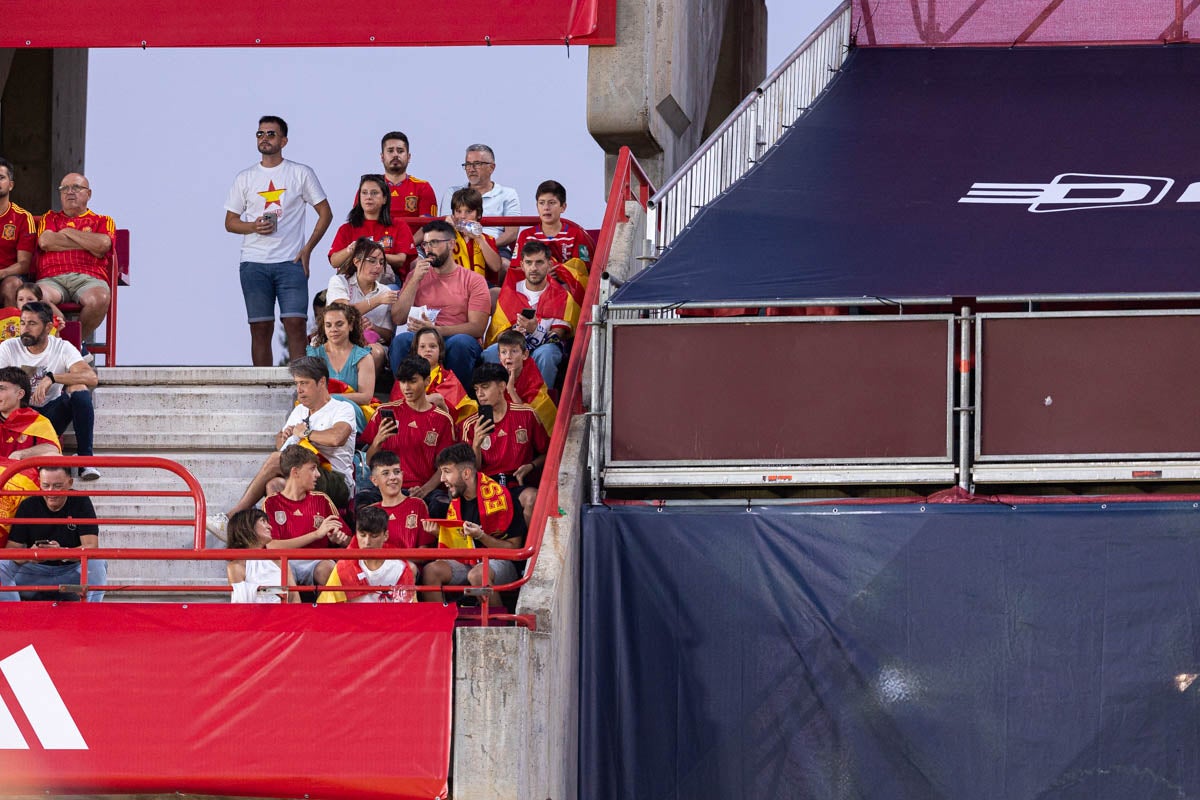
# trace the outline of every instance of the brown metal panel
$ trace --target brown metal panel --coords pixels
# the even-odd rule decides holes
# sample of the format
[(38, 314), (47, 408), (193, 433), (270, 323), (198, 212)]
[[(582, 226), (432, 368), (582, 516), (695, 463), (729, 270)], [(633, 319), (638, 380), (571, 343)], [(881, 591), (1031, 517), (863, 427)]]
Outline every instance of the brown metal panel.
[(1195, 367), (1197, 344), (1200, 340), (1200, 316), (1038, 317), (980, 319), (981, 343), (977, 357), (980, 368), (979, 457), (1043, 455), (1166, 454), (1200, 453), (1200, 415), (1195, 410), (1200, 399), (1200, 372)]
[(948, 413), (947, 398), (948, 323), (944, 320), (859, 320), (842, 322), (692, 323), (617, 326), (613, 327), (611, 461), (769, 460), (947, 458)]

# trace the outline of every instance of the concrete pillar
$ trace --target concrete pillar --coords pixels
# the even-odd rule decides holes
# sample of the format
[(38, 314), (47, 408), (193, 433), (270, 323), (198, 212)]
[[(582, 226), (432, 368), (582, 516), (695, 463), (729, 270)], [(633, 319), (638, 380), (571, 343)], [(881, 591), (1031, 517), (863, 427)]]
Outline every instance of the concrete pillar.
[(57, 183), (66, 172), (84, 170), (88, 53), (87, 49), (30, 49), (0, 49), (0, 153), (15, 164), (17, 173), (13, 200), (37, 215), (51, 208), (58, 209)]
[(663, 181), (692, 153), (717, 124), (766, 76), (766, 12), (765, 0), (622, 0), (617, 6), (617, 45), (589, 48), (588, 129), (606, 152), (606, 187), (610, 182), (616, 154), (621, 146), (629, 146), (657, 185)]

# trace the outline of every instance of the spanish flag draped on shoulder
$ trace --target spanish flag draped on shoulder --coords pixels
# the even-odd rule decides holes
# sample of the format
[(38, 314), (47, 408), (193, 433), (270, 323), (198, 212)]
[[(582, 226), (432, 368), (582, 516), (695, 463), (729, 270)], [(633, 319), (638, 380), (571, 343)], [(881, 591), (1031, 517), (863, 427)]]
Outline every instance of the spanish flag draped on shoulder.
[[(509, 396), (513, 402), (527, 405), (532, 408), (548, 434), (552, 434), (557, 412), (556, 404), (550, 396), (544, 379), (535, 361), (528, 357), (524, 362), (514, 387), (510, 387)], [(515, 389), (516, 397), (512, 397)]]
[[(15, 410), (0, 422), (0, 466), (7, 466), (13, 463), (12, 453), (44, 443), (52, 444), (61, 454), (61, 444), (56, 432), (48, 419), (30, 407), (22, 407)], [(7, 490), (38, 491), (39, 486), (37, 469), (27, 469), (12, 474), (2, 487)], [(20, 495), (0, 496), (0, 516), (12, 517), (17, 507), (24, 498)], [(0, 547), (6, 546), (10, 525), (0, 525)]]
[[(484, 348), (492, 345), (500, 334), (512, 328), (520, 312), (529, 307), (529, 299), (517, 289), (517, 285), (524, 280), (524, 272), (518, 268), (510, 268), (498, 298), (488, 331), (485, 335)], [(562, 267), (558, 265), (552, 273), (538, 301), (536, 312), (539, 319), (562, 319), (569, 325), (573, 334), (580, 315), (580, 303), (571, 295), (571, 288), (559, 280)]]
[[(511, 497), (505, 487), (478, 471), (476, 487), (476, 502), (478, 506), (481, 526), (486, 534), (495, 536), (504, 534), (512, 521), (514, 510)], [(454, 549), (475, 549), (476, 545), (473, 539), (465, 534), (461, 526), (442, 525), (439, 531), (438, 547)], [(447, 512), (447, 520), (462, 520), (461, 504), (462, 497), (453, 499)], [(477, 564), (481, 560), (475, 559), (464, 563)]]

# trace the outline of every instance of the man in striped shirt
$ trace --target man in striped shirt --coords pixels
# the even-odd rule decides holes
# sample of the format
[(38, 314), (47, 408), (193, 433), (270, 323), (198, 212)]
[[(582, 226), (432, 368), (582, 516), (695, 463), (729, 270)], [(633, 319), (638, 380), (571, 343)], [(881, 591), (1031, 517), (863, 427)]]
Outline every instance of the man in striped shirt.
[(38, 245), (40, 253), (37, 267), (38, 283), (42, 288), (45, 301), (56, 305), (65, 302), (77, 302), (81, 305), (80, 318), (83, 340), (91, 341), (95, 330), (104, 319), (109, 309), (110, 294), (108, 282), (109, 262), (115, 242), (115, 225), (111, 217), (95, 214), (88, 206), (91, 195), (90, 185), (84, 174), (70, 173), (64, 177), (58, 189), (63, 211), (48, 211), (38, 224)]

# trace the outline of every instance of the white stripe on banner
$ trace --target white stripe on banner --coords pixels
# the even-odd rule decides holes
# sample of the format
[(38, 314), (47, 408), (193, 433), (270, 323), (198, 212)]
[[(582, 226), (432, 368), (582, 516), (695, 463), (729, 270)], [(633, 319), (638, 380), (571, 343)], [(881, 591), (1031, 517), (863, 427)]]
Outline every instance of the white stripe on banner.
[(28, 744), (18, 727), (16, 722), (9, 708), (4, 704), (0, 702), (0, 750), (29, 750)]
[(33, 646), (30, 645), (0, 661), (0, 670), (7, 680), (43, 747), (49, 749), (84, 750), (88, 748), (78, 728), (75, 724), (59, 693)]

